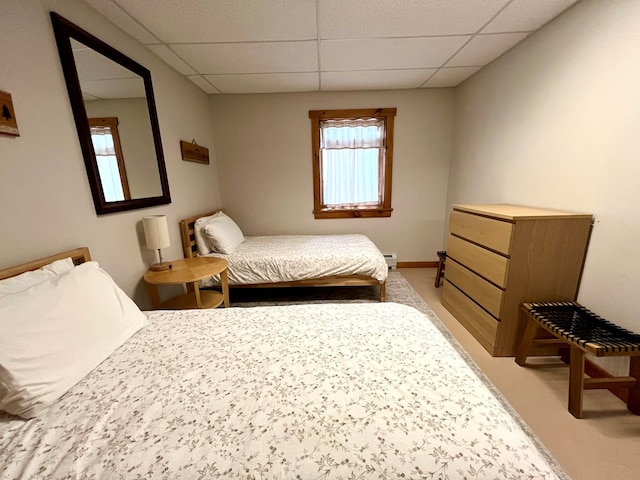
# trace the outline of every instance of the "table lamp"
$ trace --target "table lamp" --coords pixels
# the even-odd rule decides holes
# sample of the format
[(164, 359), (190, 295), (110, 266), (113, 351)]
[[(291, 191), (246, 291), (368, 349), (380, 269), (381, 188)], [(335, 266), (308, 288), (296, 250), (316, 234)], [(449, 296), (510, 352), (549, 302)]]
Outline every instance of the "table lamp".
[(171, 264), (163, 262), (161, 251), (162, 248), (166, 248), (170, 246), (170, 241), (166, 215), (154, 215), (143, 217), (143, 225), (147, 248), (153, 250), (158, 249), (159, 263), (151, 265), (150, 269), (154, 271), (163, 271), (171, 268)]

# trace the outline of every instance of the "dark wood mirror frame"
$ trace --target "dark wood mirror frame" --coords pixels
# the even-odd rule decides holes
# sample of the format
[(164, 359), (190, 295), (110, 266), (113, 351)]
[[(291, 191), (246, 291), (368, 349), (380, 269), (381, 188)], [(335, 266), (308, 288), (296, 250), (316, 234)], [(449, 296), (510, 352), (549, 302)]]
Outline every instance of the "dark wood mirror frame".
[[(159, 128), (150, 71), (104, 42), (54, 12), (50, 12), (56, 41), (73, 113), (96, 212), (99, 215), (171, 203), (170, 193)], [(71, 38), (80, 42), (140, 76), (144, 82), (146, 98), (157, 159), (157, 163), (162, 195), (158, 196), (119, 201), (106, 202), (100, 180), (97, 162), (91, 138), (88, 120), (71, 44)]]

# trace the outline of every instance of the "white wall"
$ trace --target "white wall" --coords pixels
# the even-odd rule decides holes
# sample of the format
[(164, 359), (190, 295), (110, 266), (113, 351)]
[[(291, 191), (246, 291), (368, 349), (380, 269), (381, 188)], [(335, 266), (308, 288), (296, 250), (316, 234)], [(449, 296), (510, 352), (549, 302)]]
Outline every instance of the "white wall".
[[(167, 214), (170, 226), (171, 246), (164, 253), (165, 258), (183, 258), (177, 221), (196, 213), (221, 206), (209, 105), (206, 94), (161, 61), (145, 47), (115, 27), (84, 2), (77, 0), (3, 0), (0, 18), (0, 89), (11, 92), (20, 134), (16, 139), (0, 135), (0, 269), (77, 246), (88, 246), (92, 254), (124, 290), (145, 308), (149, 303), (140, 278), (148, 266), (157, 259), (145, 247), (140, 218), (149, 214)], [(171, 205), (101, 216), (95, 213), (48, 11), (55, 11), (146, 67), (151, 72), (172, 199)], [(181, 160), (179, 141), (194, 139), (212, 150), (212, 162), (209, 166)]]
[(596, 218), (578, 301), (605, 318), (640, 333), (637, 298), (640, 287), (640, 218), (637, 207), (640, 202), (640, 37), (640, 2), (627, 0), (583, 0), (538, 33), (471, 78), (458, 89), (454, 147), (447, 203), (514, 203), (580, 211), (592, 213)]
[[(396, 252), (400, 262), (436, 261), (436, 253), (442, 246), (444, 226), (446, 190), (451, 144), (454, 94), (451, 89), (425, 90), (398, 91), (243, 95), (215, 95), (211, 97), (216, 149), (219, 161), (220, 185), (225, 208), (246, 234), (325, 233), (363, 233), (369, 236), (384, 253)], [(391, 218), (355, 219), (313, 219), (313, 194), (310, 110), (396, 107), (394, 142), (392, 194), (393, 211)]]

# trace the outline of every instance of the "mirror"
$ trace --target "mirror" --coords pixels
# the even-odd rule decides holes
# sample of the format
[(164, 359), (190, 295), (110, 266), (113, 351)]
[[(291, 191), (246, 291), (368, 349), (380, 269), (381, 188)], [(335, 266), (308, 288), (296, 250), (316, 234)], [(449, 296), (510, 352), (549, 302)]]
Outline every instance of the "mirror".
[(171, 202), (150, 73), (147, 69), (59, 15), (51, 11), (53, 27), (90, 186), (97, 215), (165, 204)]

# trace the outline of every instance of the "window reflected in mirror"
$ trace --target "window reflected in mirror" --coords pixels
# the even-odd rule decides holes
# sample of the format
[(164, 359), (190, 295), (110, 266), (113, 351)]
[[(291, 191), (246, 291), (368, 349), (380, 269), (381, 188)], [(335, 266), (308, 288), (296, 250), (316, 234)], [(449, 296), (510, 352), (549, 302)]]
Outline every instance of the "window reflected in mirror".
[(130, 200), (131, 198), (124, 160), (122, 153), (122, 149), (118, 132), (118, 119), (114, 117), (110, 118), (88, 118), (92, 142), (95, 154), (104, 196), (107, 202)]

